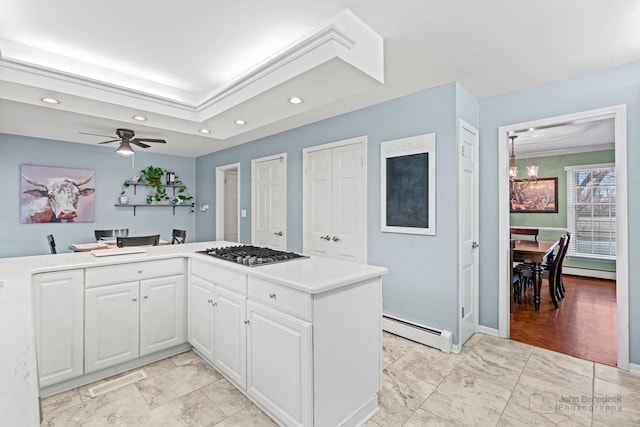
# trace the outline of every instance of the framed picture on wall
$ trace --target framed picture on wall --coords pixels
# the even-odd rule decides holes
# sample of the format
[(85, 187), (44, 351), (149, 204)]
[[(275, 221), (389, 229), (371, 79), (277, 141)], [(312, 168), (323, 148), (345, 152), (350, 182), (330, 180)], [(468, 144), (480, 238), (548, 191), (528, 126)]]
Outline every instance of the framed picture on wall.
[(558, 213), (558, 177), (553, 178), (540, 178), (535, 181), (521, 180), (516, 180), (512, 182), (510, 206), (511, 205), (510, 213)]
[(95, 218), (95, 175), (93, 170), (26, 165), (21, 165), (21, 174), (20, 202), (21, 208), (21, 223), (28, 223), (93, 222)]
[(388, 232), (430, 235), (436, 235), (435, 194), (436, 183), (435, 178), (435, 133), (381, 142), (381, 231)]

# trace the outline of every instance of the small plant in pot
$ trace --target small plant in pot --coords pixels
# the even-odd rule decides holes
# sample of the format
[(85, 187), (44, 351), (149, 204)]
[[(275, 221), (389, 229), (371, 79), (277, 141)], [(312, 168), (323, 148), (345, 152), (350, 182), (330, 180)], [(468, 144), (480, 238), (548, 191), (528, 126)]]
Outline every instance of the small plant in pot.
[(164, 186), (161, 181), (161, 179), (165, 173), (164, 169), (150, 165), (148, 168), (141, 170), (140, 181), (149, 184), (153, 190), (146, 198), (146, 203), (149, 204), (160, 202), (164, 200), (169, 200), (170, 198), (167, 194)]
[(125, 205), (129, 203), (129, 199), (126, 194), (126, 188), (130, 187), (129, 186), (129, 184), (126, 180), (123, 184), (120, 195), (119, 200), (119, 204)]

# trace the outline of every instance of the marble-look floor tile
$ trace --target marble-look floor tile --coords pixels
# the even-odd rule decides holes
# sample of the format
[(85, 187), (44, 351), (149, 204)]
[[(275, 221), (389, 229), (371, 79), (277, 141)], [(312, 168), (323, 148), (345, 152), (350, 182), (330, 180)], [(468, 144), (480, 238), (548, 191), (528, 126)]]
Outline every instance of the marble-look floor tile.
[(253, 404), (245, 409), (225, 419), (221, 422), (215, 425), (217, 427), (237, 427), (241, 426), (264, 427), (277, 427), (277, 424), (272, 420), (258, 408)]
[(498, 422), (496, 426), (497, 427), (526, 427), (531, 425), (515, 419), (508, 416), (502, 416)]
[(425, 401), (421, 408), (434, 414), (445, 420), (459, 425), (470, 426), (479, 426), (496, 425), (511, 394), (510, 390), (479, 379), (473, 376), (454, 370)]
[(78, 405), (82, 403), (79, 390), (76, 388), (42, 399), (41, 403), (43, 418), (51, 418), (61, 411), (70, 407)]
[(419, 379), (406, 372), (386, 368), (383, 372), (383, 385), (378, 397), (379, 410), (375, 415), (372, 420), (381, 426), (400, 426), (404, 424), (434, 390), (435, 386)]
[(571, 389), (577, 391), (587, 394), (592, 394), (593, 367), (594, 363), (559, 353), (539, 348), (534, 348), (525, 366), (523, 373), (549, 383), (555, 384), (562, 387), (566, 387), (566, 384), (571, 384)]
[(442, 427), (455, 427), (456, 425), (445, 420), (427, 411), (422, 409), (418, 409), (413, 415), (402, 427), (423, 427), (427, 426)]
[(475, 345), (466, 355), (464, 359), (459, 363), (455, 370), (460, 371), (472, 376), (509, 389), (513, 389), (525, 365), (532, 350), (531, 346), (504, 339), (492, 337), (486, 337)]
[(473, 347), (485, 337), (485, 334), (479, 333), (474, 333), (463, 345), (463, 346), (460, 352), (462, 354), (464, 354), (471, 350)]
[(597, 422), (610, 425), (623, 426), (640, 426), (640, 392), (621, 385), (598, 379), (597, 378), (594, 383), (593, 417), (594, 423)]
[(365, 427), (381, 427), (380, 425), (371, 420), (369, 420), (362, 426)]
[(91, 427), (112, 426), (120, 424), (138, 416), (150, 410), (150, 408), (134, 384), (132, 384), (99, 396), (89, 401), (73, 406), (61, 411), (52, 418), (45, 419), (42, 425), (50, 427), (57, 426), (71, 426), (90, 425)]
[(210, 427), (223, 420), (225, 416), (220, 409), (215, 406), (199, 389), (195, 391), (163, 405), (142, 414), (134, 419), (128, 420), (119, 425), (119, 427), (140, 427), (144, 426), (163, 427)]
[(193, 360), (186, 364), (179, 366), (163, 375), (147, 378), (135, 383), (142, 395), (151, 407), (155, 408), (162, 404), (169, 402), (222, 378), (220, 374), (203, 361), (199, 359)]
[(229, 416), (247, 407), (252, 404), (234, 385), (224, 378), (223, 378), (200, 389), (222, 412), (225, 416)]
[(183, 353), (181, 353), (170, 358), (176, 366), (181, 366), (190, 363), (194, 361), (200, 361), (202, 360), (194, 351), (190, 350)]
[(625, 371), (617, 368), (597, 363), (595, 365), (595, 377), (606, 381), (620, 385), (640, 393), (640, 374)]
[(568, 388), (573, 386), (572, 382), (567, 382), (565, 387), (523, 374), (519, 380), (504, 411), (503, 415), (512, 419), (517, 420), (529, 425), (590, 426), (592, 418), (591, 409), (579, 406), (574, 403), (588, 401), (592, 395)]
[(413, 348), (395, 362), (390, 368), (397, 371), (404, 371), (426, 382), (436, 385), (440, 384), (444, 379), (463, 358), (464, 356), (457, 354), (440, 352), (442, 351), (424, 345), (420, 345)]

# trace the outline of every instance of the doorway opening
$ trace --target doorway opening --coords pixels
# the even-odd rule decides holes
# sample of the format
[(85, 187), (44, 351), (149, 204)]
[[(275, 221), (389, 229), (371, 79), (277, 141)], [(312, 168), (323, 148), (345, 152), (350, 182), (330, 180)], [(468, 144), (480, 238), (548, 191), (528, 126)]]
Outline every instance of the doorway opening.
[(239, 242), (240, 237), (239, 204), (240, 182), (239, 176), (240, 170), (240, 163), (236, 163), (228, 165), (222, 166), (216, 168), (216, 239), (232, 242)]
[[(541, 136), (550, 129), (558, 134), (570, 133), (571, 128), (605, 127), (606, 121), (611, 124), (614, 153), (609, 155), (614, 159), (616, 180), (615, 199), (615, 272), (611, 273), (615, 283), (615, 295), (615, 319), (608, 334), (616, 334), (615, 348), (617, 367), (629, 370), (628, 292), (628, 253), (626, 143), (626, 106), (617, 106), (563, 116), (499, 127), (499, 182), (501, 190), (499, 194), (499, 284), (499, 336), (508, 338), (521, 332), (512, 330), (510, 321), (514, 320), (514, 327), (518, 327), (511, 312), (515, 308), (512, 304), (511, 267), (510, 226), (515, 225), (519, 227), (523, 225), (517, 214), (510, 214), (509, 153), (511, 149), (509, 135), (515, 134), (522, 135), (532, 132), (530, 136), (534, 136), (537, 131)], [(564, 223), (560, 226), (550, 226), (548, 214), (525, 214), (530, 218), (537, 218), (541, 225), (530, 223), (531, 228), (542, 228), (541, 237), (552, 241), (571, 227), (566, 218), (566, 200), (559, 198), (558, 205), (565, 204), (564, 210), (560, 210), (560, 216), (564, 215)], [(557, 139), (554, 146), (553, 140), (547, 148), (539, 149), (545, 145), (540, 143), (538, 149), (531, 149), (529, 155), (521, 153), (520, 158), (529, 157), (542, 164), (545, 157), (553, 159), (550, 165), (569, 155), (572, 143), (562, 144)], [(575, 296), (577, 286), (582, 291), (587, 290), (591, 284), (585, 284), (582, 278), (575, 276), (568, 276), (564, 281), (566, 289)], [(553, 308), (553, 314), (560, 325), (559, 315), (569, 313), (571, 301), (566, 297), (558, 309)], [(553, 333), (543, 329), (549, 327), (533, 322), (529, 317), (529, 328), (540, 328), (540, 335)], [(539, 312), (532, 309), (529, 316), (533, 316), (538, 320), (543, 318), (545, 306), (541, 304)], [(583, 153), (590, 150), (576, 143), (572, 150)], [(541, 295), (549, 293), (545, 279), (542, 284)], [(592, 306), (580, 308), (592, 314), (596, 314)], [(555, 164), (556, 168), (562, 166), (562, 171), (555, 174), (561, 176), (566, 173), (563, 165)], [(592, 151), (603, 150), (607, 147), (594, 147)], [(539, 175), (547, 177), (540, 166)], [(570, 318), (564, 322), (575, 322), (575, 318)], [(589, 325), (583, 325), (589, 334)], [(546, 151), (546, 156), (541, 155), (541, 151)], [(546, 304), (552, 304), (549, 297)], [(531, 143), (531, 147), (535, 147), (536, 143)], [(571, 323), (563, 327), (572, 327)], [(548, 336), (543, 340), (549, 342)], [(583, 355), (576, 356), (587, 358)]]

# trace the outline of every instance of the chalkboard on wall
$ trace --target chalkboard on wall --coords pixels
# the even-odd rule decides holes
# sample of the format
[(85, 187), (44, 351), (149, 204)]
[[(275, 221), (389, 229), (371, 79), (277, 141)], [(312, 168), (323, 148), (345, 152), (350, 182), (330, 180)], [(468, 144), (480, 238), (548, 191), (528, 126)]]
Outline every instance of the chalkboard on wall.
[(382, 206), (382, 231), (416, 234), (424, 234), (431, 235), (435, 234), (435, 133), (396, 140), (383, 142), (381, 146)]

